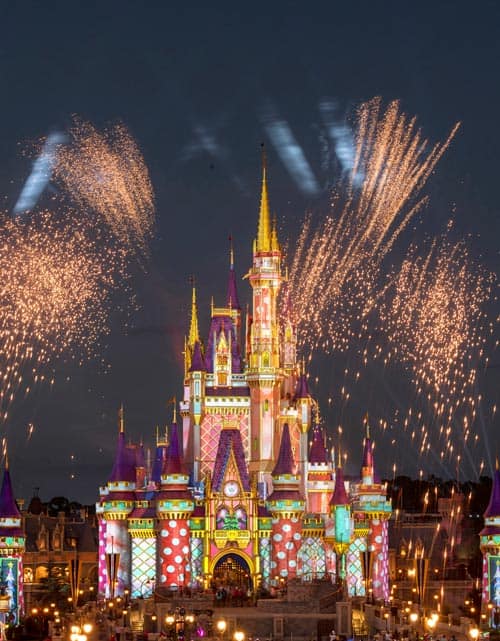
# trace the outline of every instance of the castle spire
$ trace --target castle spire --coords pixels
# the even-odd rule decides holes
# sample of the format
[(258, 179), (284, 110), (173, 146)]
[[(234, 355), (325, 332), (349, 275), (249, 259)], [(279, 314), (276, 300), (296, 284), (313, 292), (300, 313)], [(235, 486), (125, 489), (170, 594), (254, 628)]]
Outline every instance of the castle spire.
[(229, 239), (230, 245), (230, 265), (228, 283), (226, 302), (227, 307), (237, 310), (241, 310), (237, 292), (236, 280), (236, 276), (234, 266), (234, 252), (232, 238), (230, 235)]
[(272, 241), (271, 219), (270, 215), (268, 198), (266, 157), (264, 148), (263, 147), (262, 156), (262, 182), (261, 197), (258, 226), (258, 231), (255, 248), (257, 252), (266, 252), (271, 251)]
[(199, 339), (198, 315), (197, 306), (196, 293), (196, 289), (195, 284), (193, 278), (192, 293), (191, 318), (190, 325), (188, 342), (188, 346), (193, 350), (194, 345)]
[(7, 518), (20, 518), (21, 516), (15, 500), (10, 474), (7, 447), (7, 442), (5, 441), (4, 446), (5, 466), (2, 485), (0, 492), (0, 519)]
[(124, 434), (124, 410), (123, 403), (122, 403), (119, 409), (118, 414), (118, 420), (119, 432), (120, 434)]
[(288, 423), (284, 423), (279, 453), (275, 466), (272, 472), (272, 476), (285, 475), (294, 475), (295, 471), (295, 467), (293, 453), (292, 451), (289, 427)]
[[(119, 426), (118, 441), (115, 459), (109, 482), (119, 483), (122, 482), (135, 482), (135, 451), (127, 447), (125, 439), (123, 403), (118, 412), (119, 421), (118, 419)], [(132, 458), (132, 451), (133, 453), (133, 461)]]
[(334, 506), (349, 505), (349, 500), (345, 488), (345, 483), (344, 478), (343, 469), (341, 465), (341, 457), (339, 452), (339, 465), (336, 471), (335, 484), (334, 492), (330, 501), (330, 506)]
[(313, 438), (309, 454), (309, 462), (313, 464), (326, 464), (328, 461), (328, 456), (325, 445), (321, 429), (319, 424), (316, 424), (313, 428)]
[(375, 481), (374, 467), (373, 444), (370, 435), (370, 431), (368, 418), (368, 414), (365, 415), (365, 425), (366, 435), (364, 441), (363, 456), (362, 460), (361, 473), (362, 483), (365, 485), (372, 485)]
[(170, 438), (167, 453), (166, 461), (163, 469), (162, 476), (166, 476), (174, 474), (184, 474), (184, 468), (181, 456), (177, 425), (174, 416), (174, 420), (171, 425), (170, 432)]

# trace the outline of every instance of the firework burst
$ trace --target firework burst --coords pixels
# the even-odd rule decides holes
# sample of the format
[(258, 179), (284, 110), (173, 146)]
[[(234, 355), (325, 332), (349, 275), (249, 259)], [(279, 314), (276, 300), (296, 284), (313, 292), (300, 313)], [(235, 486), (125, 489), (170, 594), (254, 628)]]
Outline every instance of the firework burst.
[(69, 131), (70, 143), (59, 146), (55, 167), (55, 177), (82, 211), (92, 211), (105, 221), (112, 233), (127, 250), (134, 253), (138, 251), (147, 256), (154, 229), (154, 200), (153, 191), (146, 165), (135, 141), (126, 128), (119, 124), (101, 132), (90, 123), (76, 119), (73, 128)]
[(95, 353), (100, 338), (108, 332), (108, 301), (117, 284), (126, 282), (126, 274), (124, 254), (103, 242), (98, 230), (88, 228), (85, 220), (72, 220), (70, 226), (61, 222), (60, 217), (48, 212), (40, 212), (25, 222), (6, 220), (0, 228), (0, 270), (2, 277), (0, 288), (0, 370), (2, 413), (4, 420), (9, 405), (18, 391), (29, 392), (32, 385), (45, 378), (50, 364), (62, 357), (79, 360)]
[(298, 341), (303, 349), (345, 349), (365, 326), (365, 316), (380, 295), (376, 288), (377, 277), (380, 264), (410, 220), (425, 202), (421, 190), (455, 134), (458, 126), (454, 127), (446, 141), (432, 146), (423, 138), (414, 118), (410, 119), (401, 112), (397, 101), (390, 103), (386, 110), (382, 112), (380, 99), (376, 98), (360, 107), (357, 113), (356, 153), (353, 169), (346, 184), (341, 185), (334, 195), (332, 203), (332, 214), (317, 226), (313, 226), (311, 217), (306, 218), (296, 245), (297, 249), (291, 263), (289, 278), (289, 293), (298, 331)]

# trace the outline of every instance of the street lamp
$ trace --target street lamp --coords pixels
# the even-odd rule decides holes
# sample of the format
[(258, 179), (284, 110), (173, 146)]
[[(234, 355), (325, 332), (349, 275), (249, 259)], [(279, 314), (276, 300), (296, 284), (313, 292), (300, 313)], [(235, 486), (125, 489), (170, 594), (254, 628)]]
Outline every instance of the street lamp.
[(165, 622), (167, 625), (172, 627), (172, 632), (175, 639), (180, 640), (184, 640), (186, 631), (190, 624), (194, 623), (195, 618), (193, 614), (186, 614), (185, 608), (176, 608), (175, 612), (169, 612), (165, 618)]
[(415, 638), (417, 637), (416, 632), (416, 625), (419, 618), (419, 616), (417, 612), (412, 612), (409, 614), (409, 618), (411, 625), (414, 639)]
[(474, 627), (469, 629), (469, 635), (472, 640), (473, 641), (477, 641), (477, 640), (479, 636), (479, 629), (476, 627)]
[(221, 619), (222, 620), (217, 621), (216, 626), (217, 629), (220, 634), (221, 641), (225, 640), (224, 639), (224, 634), (226, 630), (227, 626), (227, 624), (225, 620)]
[(233, 636), (234, 640), (235, 641), (244, 641), (245, 635), (243, 631), (238, 630), (236, 631), (235, 631)]

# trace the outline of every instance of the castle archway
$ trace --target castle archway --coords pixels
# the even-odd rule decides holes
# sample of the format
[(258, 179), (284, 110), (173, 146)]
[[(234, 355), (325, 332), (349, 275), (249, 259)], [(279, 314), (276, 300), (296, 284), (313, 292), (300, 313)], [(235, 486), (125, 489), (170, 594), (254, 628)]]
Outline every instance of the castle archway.
[(243, 588), (245, 591), (249, 588), (253, 588), (252, 572), (253, 566), (251, 559), (247, 555), (237, 551), (232, 551), (220, 554), (213, 560), (211, 576), (212, 574), (212, 579), (216, 586), (233, 587)]

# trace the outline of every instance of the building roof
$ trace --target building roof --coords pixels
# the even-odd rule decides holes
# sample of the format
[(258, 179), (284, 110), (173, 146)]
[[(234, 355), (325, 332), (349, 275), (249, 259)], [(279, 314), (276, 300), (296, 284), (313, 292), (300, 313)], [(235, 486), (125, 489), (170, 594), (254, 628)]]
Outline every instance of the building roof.
[(21, 516), (20, 512), (16, 503), (13, 491), (9, 469), (7, 466), (4, 471), (2, 486), (0, 492), (0, 517), (5, 518), (20, 518)]
[(365, 438), (364, 445), (362, 463), (362, 467), (368, 467), (373, 468), (374, 463), (373, 452), (373, 447), (371, 439), (368, 435)]
[(345, 488), (343, 469), (340, 467), (338, 467), (336, 473), (335, 486), (334, 491), (332, 497), (330, 501), (330, 506), (338, 506), (345, 505), (349, 504), (349, 500)]
[(284, 423), (283, 429), (278, 457), (274, 468), (272, 472), (272, 477), (288, 474), (293, 475), (295, 472), (295, 464), (291, 444), (289, 428), (288, 423)]
[(151, 480), (156, 483), (160, 483), (162, 471), (166, 457), (166, 452), (167, 448), (163, 445), (157, 445), (155, 459), (153, 463), (151, 475)]
[(172, 422), (170, 430), (170, 438), (165, 461), (162, 472), (162, 476), (166, 476), (174, 474), (186, 474), (181, 456), (178, 434), (178, 427), (176, 422)]
[(73, 544), (76, 542), (76, 548), (78, 552), (97, 552), (98, 537), (97, 530), (94, 518), (83, 519), (78, 521), (65, 518), (56, 517), (52, 517), (44, 515), (25, 515), (24, 522), (24, 526), (26, 538), (26, 552), (38, 552), (40, 540), (38, 535), (43, 528), (48, 534), (48, 549), (53, 551), (53, 536), (55, 528), (59, 526), (61, 534), (62, 551), (70, 551), (75, 549)]
[(319, 425), (316, 424), (313, 428), (313, 439), (310, 450), (309, 455), (309, 463), (328, 463), (328, 454), (324, 442), (322, 431)]
[(203, 355), (200, 341), (196, 340), (194, 344), (193, 352), (190, 370), (191, 372), (198, 371), (206, 371), (206, 364)]
[(308, 387), (307, 377), (305, 372), (300, 374), (299, 379), (298, 377), (295, 393), (295, 399), (301, 399), (310, 398), (310, 393)]
[(135, 448), (128, 448), (125, 441), (125, 433), (121, 429), (119, 433), (115, 459), (111, 474), (109, 478), (109, 482), (135, 482), (136, 477), (135, 468)]
[(231, 450), (234, 454), (235, 459), (244, 492), (250, 492), (250, 480), (240, 433), (239, 429), (226, 428), (220, 432), (218, 448), (215, 460), (212, 478), (212, 488), (216, 491), (221, 491), (226, 469), (230, 458)]
[(489, 518), (496, 517), (500, 516), (500, 471), (497, 466), (494, 474), (491, 494), (489, 503), (484, 514), (484, 518)]

